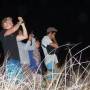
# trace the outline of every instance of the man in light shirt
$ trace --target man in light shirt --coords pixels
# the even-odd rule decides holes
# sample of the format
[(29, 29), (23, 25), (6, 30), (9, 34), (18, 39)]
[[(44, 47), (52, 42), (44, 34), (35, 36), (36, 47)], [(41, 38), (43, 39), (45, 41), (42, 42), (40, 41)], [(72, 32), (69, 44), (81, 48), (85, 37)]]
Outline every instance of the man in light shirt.
[[(41, 43), (42, 47), (45, 57), (44, 61), (47, 68), (47, 71), (51, 71), (49, 72), (55, 71), (56, 65), (58, 62), (58, 61), (57, 57), (55, 53), (52, 54), (48, 53), (48, 48), (47, 47), (48, 45), (53, 48), (56, 49), (59, 47), (57, 43), (53, 41), (53, 37), (55, 37), (57, 31), (58, 30), (53, 27), (49, 27), (47, 30), (47, 35), (43, 37), (42, 41), (42, 45)], [(53, 78), (49, 78), (50, 80)]]

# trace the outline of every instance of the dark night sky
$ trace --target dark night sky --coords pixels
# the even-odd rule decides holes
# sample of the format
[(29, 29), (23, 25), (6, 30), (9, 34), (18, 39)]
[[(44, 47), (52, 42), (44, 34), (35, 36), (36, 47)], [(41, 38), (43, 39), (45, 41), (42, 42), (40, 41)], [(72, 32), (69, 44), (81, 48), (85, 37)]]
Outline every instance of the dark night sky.
[(15, 17), (19, 16), (23, 16), (26, 22), (26, 26), (27, 26), (29, 32), (31, 31), (29, 30), (34, 30), (37, 36), (39, 36), (41, 39), (45, 32), (46, 28), (49, 26), (55, 26), (59, 31), (57, 35), (58, 40), (60, 43), (75, 42), (81, 42), (90, 43), (89, 33), (90, 27), (89, 26), (90, 19), (89, 21), (90, 13), (90, 8), (89, 10), (90, 4), (89, 6), (90, 2), (89, 0), (58, 0), (60, 1), (54, 0), (0, 0), (0, 19), (1, 19), (6, 16), (11, 16)]
[[(0, 0), (0, 21), (6, 16), (12, 16), (15, 20), (17, 17), (18, 16), (23, 16), (24, 19), (26, 23), (26, 26), (29, 33), (32, 30), (34, 30), (35, 34), (41, 39), (45, 33), (48, 26), (53, 26), (57, 28), (58, 29), (57, 38), (58, 41), (60, 45), (64, 44), (68, 42), (74, 43), (83, 42), (83, 44), (75, 49), (76, 50), (81, 49), (89, 44), (90, 45), (90, 26), (89, 22), (90, 22), (90, 4), (90, 0)], [(85, 55), (88, 57), (90, 57), (90, 49), (88, 54), (88, 51)]]

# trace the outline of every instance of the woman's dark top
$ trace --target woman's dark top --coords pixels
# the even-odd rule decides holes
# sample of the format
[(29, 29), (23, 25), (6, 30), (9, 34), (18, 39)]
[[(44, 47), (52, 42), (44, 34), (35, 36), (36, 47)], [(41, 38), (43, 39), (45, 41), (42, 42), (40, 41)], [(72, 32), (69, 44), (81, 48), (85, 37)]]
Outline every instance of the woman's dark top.
[(2, 42), (4, 53), (5, 56), (8, 56), (8, 59), (13, 59), (20, 60), (19, 55), (17, 44), (16, 38), (15, 34), (12, 34), (8, 36), (4, 36), (5, 31), (4, 30), (0, 32), (0, 41)]

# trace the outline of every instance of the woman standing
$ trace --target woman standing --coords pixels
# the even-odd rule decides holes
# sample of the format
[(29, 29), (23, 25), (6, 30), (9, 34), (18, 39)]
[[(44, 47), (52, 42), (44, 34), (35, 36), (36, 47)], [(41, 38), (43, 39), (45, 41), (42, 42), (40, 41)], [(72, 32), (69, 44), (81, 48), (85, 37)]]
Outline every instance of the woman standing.
[(19, 20), (15, 26), (13, 23), (13, 21), (11, 17), (7, 17), (2, 20), (2, 24), (1, 24), (3, 29), (0, 34), (0, 39), (2, 43), (4, 52), (4, 57), (7, 57), (3, 59), (6, 60), (4, 59), (8, 60), (4, 62), (6, 62), (6, 68), (5, 68), (7, 79), (10, 81), (12, 81), (14, 77), (15, 79), (16, 75), (21, 68), (20, 61), (20, 59), (18, 49), (16, 38), (16, 36), (15, 32), (18, 31), (19, 28), (23, 22), (23, 19), (20, 17), (18, 17), (18, 21)]

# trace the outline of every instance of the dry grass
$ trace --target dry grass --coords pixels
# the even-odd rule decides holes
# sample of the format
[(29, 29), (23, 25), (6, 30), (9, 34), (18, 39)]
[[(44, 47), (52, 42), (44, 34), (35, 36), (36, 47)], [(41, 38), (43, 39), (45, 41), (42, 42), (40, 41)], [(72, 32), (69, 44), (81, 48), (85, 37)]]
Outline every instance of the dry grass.
[[(37, 74), (38, 73), (32, 74), (32, 80), (29, 79), (28, 77), (23, 79), (24, 80), (19, 80), (19, 83), (16, 83), (18, 79), (16, 78), (18, 77), (14, 77), (12, 82), (7, 80), (6, 78), (5, 71), (5, 66), (4, 64), (1, 68), (0, 66), (0, 90), (90, 90), (90, 72), (89, 67), (90, 69), (90, 62), (89, 60), (85, 60), (85, 62), (81, 62), (82, 53), (87, 49), (89, 49), (90, 46), (88, 46), (76, 53), (72, 55), (72, 49), (76, 46), (78, 45), (74, 45), (74, 46), (71, 47), (73, 48), (70, 48), (66, 56), (65, 63), (64, 65), (55, 71), (57, 72), (49, 72), (45, 75), (44, 75), (42, 79), (42, 76)], [(51, 74), (53, 78), (51, 79), (53, 80), (49, 81), (47, 79), (47, 75), (48, 75)], [(30, 82), (31, 80), (33, 82)], [(18, 74), (19, 75), (20, 71)], [(78, 55), (78, 59), (77, 57)]]

